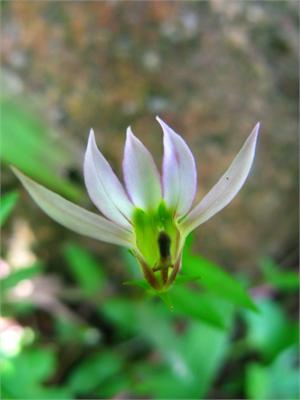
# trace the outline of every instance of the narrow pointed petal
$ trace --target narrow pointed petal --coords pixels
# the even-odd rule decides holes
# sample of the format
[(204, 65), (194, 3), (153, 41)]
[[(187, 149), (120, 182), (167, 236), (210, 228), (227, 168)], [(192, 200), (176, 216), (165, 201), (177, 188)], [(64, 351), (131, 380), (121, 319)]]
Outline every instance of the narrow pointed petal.
[(124, 156), (123, 164), (124, 178), (127, 190), (134, 204), (138, 207), (145, 209), (155, 209), (158, 205), (161, 199), (161, 194), (160, 177), (152, 157), (149, 151), (145, 147), (134, 135), (129, 126), (127, 133)]
[(42, 208), (45, 213), (57, 222), (70, 229), (80, 234), (99, 240), (128, 247), (133, 247), (133, 235), (128, 231), (109, 221), (104, 218), (86, 210), (74, 204), (67, 200), (30, 179), (14, 167), (11, 168), (23, 184), (36, 203)]
[(258, 122), (257, 124), (239, 152), (228, 169), (213, 188), (208, 193), (194, 209), (182, 220), (181, 225), (182, 229), (187, 233), (191, 231), (201, 224), (205, 222), (222, 209), (232, 200), (242, 187), (250, 171), (254, 158), (257, 139), (260, 124)]
[(197, 172), (194, 158), (189, 148), (183, 139), (163, 121), (159, 117), (155, 117), (163, 129), (164, 137), (163, 177), (163, 195), (167, 205), (170, 207), (175, 209), (178, 216), (184, 216), (190, 209), (195, 196), (197, 185)]
[(107, 217), (118, 224), (127, 228), (131, 225), (129, 223), (133, 209), (133, 205), (130, 201), (123, 187), (107, 161), (98, 149), (96, 144), (93, 130), (91, 130), (85, 155), (84, 164), (84, 177), (87, 190), (91, 199), (98, 209)]

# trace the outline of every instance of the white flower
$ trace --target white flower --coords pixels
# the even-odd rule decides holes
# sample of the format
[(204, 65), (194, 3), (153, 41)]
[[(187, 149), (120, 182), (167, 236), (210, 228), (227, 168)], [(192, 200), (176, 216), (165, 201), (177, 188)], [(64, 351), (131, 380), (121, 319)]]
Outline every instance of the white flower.
[(222, 209), (230, 202), (242, 187), (248, 175), (254, 159), (256, 143), (259, 129), (259, 122), (255, 127), (228, 169), (211, 190), (195, 207), (191, 208), (197, 188), (197, 176), (194, 158), (185, 141), (157, 116), (164, 135), (164, 153), (161, 179), (150, 152), (134, 135), (130, 127), (127, 130), (123, 164), (125, 188), (121, 183), (109, 164), (97, 147), (92, 129), (90, 133), (84, 163), (84, 175), (86, 187), (92, 201), (105, 217), (90, 212), (72, 203), (30, 179), (15, 168), (13, 170), (36, 202), (50, 217), (73, 231), (96, 239), (130, 248), (140, 263), (145, 278), (155, 290), (165, 290), (171, 285), (180, 269), (182, 248), (187, 235)]

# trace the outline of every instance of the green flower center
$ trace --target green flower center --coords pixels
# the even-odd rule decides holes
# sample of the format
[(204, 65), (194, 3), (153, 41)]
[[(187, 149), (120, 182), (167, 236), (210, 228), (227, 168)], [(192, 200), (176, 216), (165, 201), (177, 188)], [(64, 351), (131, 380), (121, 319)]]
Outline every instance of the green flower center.
[(178, 255), (179, 231), (174, 217), (174, 213), (166, 207), (165, 203), (162, 201), (156, 211), (146, 211), (142, 209), (136, 208), (133, 217), (133, 224), (137, 246), (144, 260), (153, 271), (171, 267), (177, 259)]

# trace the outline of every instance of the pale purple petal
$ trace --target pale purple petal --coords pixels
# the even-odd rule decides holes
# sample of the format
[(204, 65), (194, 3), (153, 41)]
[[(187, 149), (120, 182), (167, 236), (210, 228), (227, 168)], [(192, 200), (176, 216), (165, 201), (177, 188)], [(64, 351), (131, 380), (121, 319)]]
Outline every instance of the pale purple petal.
[(127, 134), (125, 148), (123, 165), (125, 185), (130, 196), (134, 204), (138, 207), (145, 209), (155, 209), (161, 200), (161, 194), (160, 177), (152, 157), (149, 151), (145, 147), (134, 135), (129, 127), (127, 130)]
[(189, 148), (183, 139), (163, 121), (159, 117), (155, 117), (163, 129), (164, 137), (164, 147), (163, 170), (163, 195), (167, 205), (171, 208), (175, 209), (178, 216), (183, 216), (188, 212), (194, 199), (197, 187), (197, 172), (194, 158)]
[(57, 222), (70, 229), (80, 234), (99, 240), (132, 248), (133, 246), (133, 236), (131, 232), (120, 227), (114, 223), (102, 217), (88, 211), (74, 204), (30, 179), (14, 167), (11, 168), (23, 184), (29, 193), (42, 210), (49, 216)]
[(91, 130), (85, 155), (84, 164), (84, 174), (85, 182), (90, 198), (99, 210), (107, 217), (121, 226), (128, 227), (130, 226), (129, 221), (130, 221), (133, 209), (133, 205), (130, 201), (123, 187), (107, 161), (98, 149), (96, 144), (93, 130)]
[(242, 187), (250, 171), (254, 158), (257, 139), (260, 124), (258, 122), (257, 124), (239, 152), (228, 169), (213, 188), (208, 193), (196, 207), (182, 220), (181, 227), (185, 232), (189, 232), (212, 217), (214, 215), (226, 206), (232, 200)]

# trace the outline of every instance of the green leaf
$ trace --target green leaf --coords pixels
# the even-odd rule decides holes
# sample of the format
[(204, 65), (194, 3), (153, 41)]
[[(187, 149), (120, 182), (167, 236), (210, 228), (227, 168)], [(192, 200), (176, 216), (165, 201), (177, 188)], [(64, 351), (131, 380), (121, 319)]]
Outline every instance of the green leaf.
[(257, 311), (255, 304), (249, 295), (239, 282), (234, 279), (222, 269), (213, 263), (200, 256), (187, 255), (183, 260), (182, 272), (190, 276), (197, 278), (200, 276), (199, 284), (220, 297), (228, 300), (235, 304), (252, 310)]
[(135, 279), (139, 280), (143, 276), (141, 272), (141, 268), (138, 263), (136, 257), (132, 254), (131, 250), (125, 249), (126, 248), (121, 248), (120, 250), (123, 261), (125, 265), (128, 269), (129, 276), (133, 276)]
[(25, 106), (18, 101), (7, 97), (2, 97), (0, 104), (3, 116), (1, 120), (1, 139), (0, 156), (6, 165), (13, 165), (19, 168), (21, 171), (63, 195), (73, 200), (79, 200), (82, 196), (81, 189), (59, 176), (59, 171), (69, 165), (73, 165), (73, 155), (62, 140), (57, 140), (57, 135), (53, 135), (45, 124), (42, 118), (29, 109), (28, 105)]
[(274, 359), (282, 350), (298, 342), (298, 328), (296, 324), (289, 320), (279, 305), (267, 299), (261, 299), (257, 304), (260, 313), (255, 313), (245, 312), (243, 315), (247, 325), (247, 334), (246, 339), (249, 346), (262, 354), (265, 359), (269, 361)]
[(195, 399), (198, 398), (198, 391), (194, 382), (192, 385), (190, 381), (185, 383), (181, 380), (180, 381), (168, 365), (150, 365), (146, 363), (140, 363), (136, 368), (139, 379), (132, 389), (137, 398), (170, 399), (182, 399), (191, 398)]
[(183, 249), (183, 258), (184, 258), (191, 254), (191, 250), (194, 238), (194, 237), (193, 233), (190, 233), (185, 240), (184, 246)]
[(78, 395), (83, 394), (91, 394), (98, 388), (108, 379), (112, 377), (119, 372), (122, 366), (122, 360), (119, 355), (109, 351), (102, 351), (104, 352), (99, 352), (85, 358), (72, 373), (68, 381), (68, 385), (72, 391)]
[(136, 319), (136, 302), (132, 300), (126, 298), (116, 297), (111, 298), (107, 298), (99, 308), (99, 312), (107, 318), (116, 325), (116, 333), (119, 334), (121, 333), (136, 332), (137, 328), (136, 324), (134, 322)]
[[(192, 323), (189, 328), (181, 338), (181, 350), (188, 362), (197, 380), (198, 389), (199, 393), (199, 397), (205, 397), (211, 387), (218, 372), (224, 363), (225, 359), (229, 352), (229, 348), (231, 329), (227, 329), (226, 331), (217, 329), (210, 325), (201, 323)], [(227, 316), (230, 321), (229, 326), (232, 326), (232, 313), (230, 312)]]
[(205, 322), (223, 330), (228, 324), (227, 312), (231, 314), (232, 308), (230, 304), (225, 305), (224, 300), (219, 299), (209, 293), (200, 292), (194, 288), (182, 287), (173, 287), (170, 292), (170, 300), (173, 306), (174, 312), (179, 312), (184, 314), (202, 322)]
[(8, 193), (7, 193), (2, 196), (1, 195), (0, 210), (0, 226), (2, 226), (5, 222), (14, 208), (18, 199), (18, 194), (16, 191), (12, 191)]
[(272, 364), (266, 366), (256, 363), (252, 363), (247, 367), (246, 374), (246, 390), (247, 398), (251, 400), (288, 399), (299, 399), (299, 368), (296, 367), (297, 355), (297, 346), (290, 348), (279, 354)]
[(278, 265), (269, 258), (264, 258), (260, 264), (265, 277), (265, 280), (275, 287), (281, 290), (291, 291), (299, 289), (299, 273), (292, 271), (285, 271)]
[[(209, 390), (228, 351), (229, 345), (230, 331), (219, 330), (205, 323), (192, 320), (186, 320), (182, 331), (177, 329), (173, 319), (173, 315), (158, 303), (150, 305), (145, 303), (140, 305), (137, 315), (136, 322), (139, 328), (139, 332), (152, 343), (155, 351), (159, 353), (161, 362), (149, 365), (138, 366), (138, 372), (142, 374), (140, 381), (136, 388), (137, 392), (143, 396), (171, 399), (178, 398), (203, 398)], [(233, 314), (230, 310), (227, 317), (232, 321)]]
[[(104, 301), (99, 310), (117, 326), (116, 331), (120, 333), (132, 334), (144, 348), (148, 348), (144, 341), (152, 345), (154, 354), (158, 355), (154, 361), (140, 362), (132, 364), (133, 373), (136, 377), (136, 381), (132, 388), (133, 392), (139, 397), (168, 398), (197, 398), (205, 396), (217, 374), (228, 351), (229, 347), (230, 329), (223, 330), (205, 322), (202, 317), (197, 315), (190, 318), (186, 311), (180, 313), (175, 304), (172, 312), (162, 302), (158, 302), (154, 299), (140, 301), (117, 298), (111, 298)], [(222, 317), (222, 323), (231, 328), (233, 317), (233, 308), (231, 304), (207, 294), (206, 306), (212, 301)], [(189, 297), (198, 306), (198, 295), (192, 291)], [(182, 321), (184, 328), (176, 327), (175, 321)], [(169, 293), (172, 302), (174, 301), (173, 288)], [(189, 293), (183, 293), (184, 297)], [(101, 394), (101, 390), (96, 392)]]
[(43, 264), (39, 262), (35, 262), (31, 267), (23, 268), (17, 270), (12, 272), (7, 276), (1, 279), (0, 278), (0, 282), (1, 290), (5, 291), (12, 288), (17, 285), (20, 281), (33, 278), (39, 274), (40, 274), (42, 270)]
[(99, 389), (95, 391), (97, 398), (102, 399), (110, 399), (117, 398), (118, 394), (123, 392), (132, 393), (132, 389), (131, 378), (127, 370), (120, 373), (116, 374), (109, 378), (103, 383)]
[(124, 285), (129, 285), (136, 286), (140, 288), (148, 290), (149, 289), (151, 289), (150, 284), (149, 286), (148, 282), (143, 279), (138, 279), (140, 280), (131, 280), (123, 282)]
[(55, 371), (56, 363), (53, 351), (42, 349), (23, 349), (21, 353), (12, 358), (2, 359), (0, 366), (1, 368), (1, 384), (3, 392), (6, 393), (6, 397), (10, 399), (54, 399), (70, 399), (71, 397), (67, 389), (52, 387), (48, 389), (43, 383), (47, 378), (48, 380)]
[(183, 285), (190, 282), (195, 282), (201, 279), (201, 276), (192, 276), (185, 274), (181, 274), (183, 273), (179, 274), (178, 274), (174, 283), (174, 285)]
[(106, 277), (103, 268), (99, 262), (95, 260), (93, 256), (87, 251), (81, 247), (74, 243), (68, 243), (64, 248), (64, 255), (70, 267), (70, 270), (74, 278), (79, 284), (86, 296), (92, 296), (102, 290), (104, 286), (106, 281)]
[(91, 346), (97, 344), (101, 339), (101, 333), (99, 329), (86, 325), (85, 322), (74, 320), (68, 319), (61, 315), (57, 315), (55, 319), (55, 328), (56, 336), (58, 341), (64, 344), (70, 345), (70, 344), (78, 346), (83, 345)]

